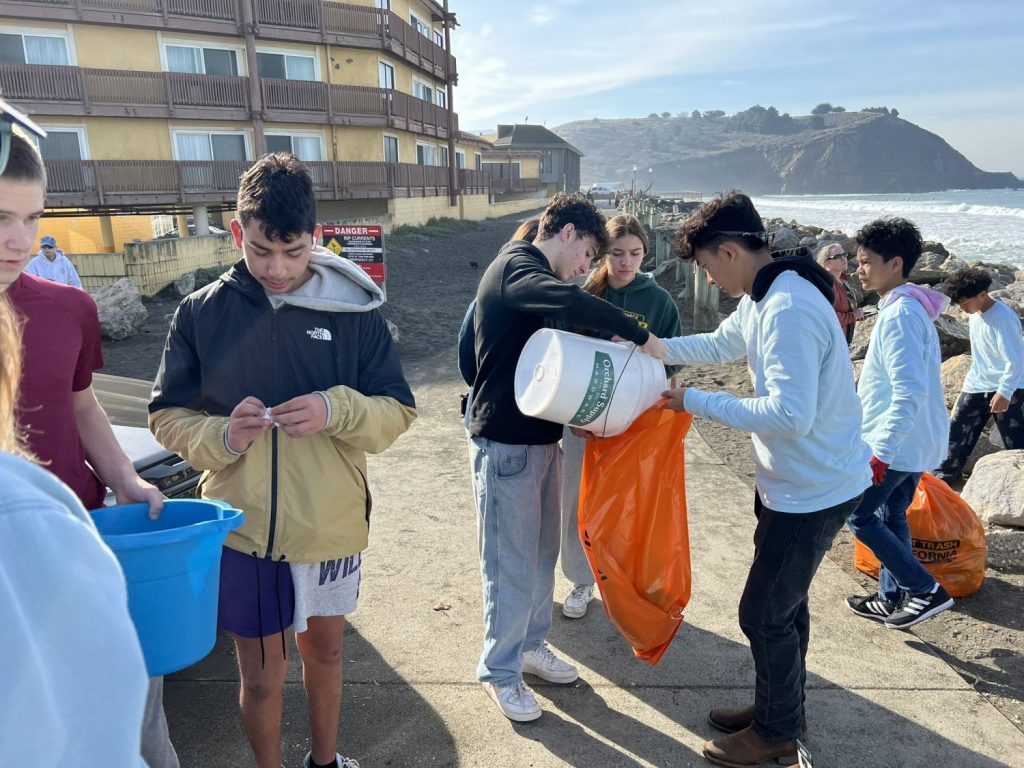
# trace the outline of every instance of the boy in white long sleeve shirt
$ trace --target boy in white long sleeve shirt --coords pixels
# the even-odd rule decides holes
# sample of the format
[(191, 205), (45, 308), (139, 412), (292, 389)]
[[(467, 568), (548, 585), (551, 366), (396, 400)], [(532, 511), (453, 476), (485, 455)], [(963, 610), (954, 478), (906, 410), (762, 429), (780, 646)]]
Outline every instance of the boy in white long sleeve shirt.
[(993, 279), (983, 268), (972, 267), (956, 272), (946, 285), (946, 294), (969, 315), (972, 362), (953, 410), (947, 455), (936, 475), (948, 482), (956, 481), (991, 417), (1006, 449), (1024, 449), (1024, 344), (1021, 321), (1014, 311), (1002, 302), (994, 299), (987, 293)]
[(945, 453), (948, 440), (948, 424), (940, 375), (941, 355), (934, 322), (949, 300), (944, 295), (906, 281), (921, 253), (922, 241), (917, 227), (905, 219), (891, 218), (874, 221), (856, 233), (858, 274), (864, 289), (880, 295), (878, 319), (870, 340), (857, 392), (864, 412), (863, 437), (871, 448), (872, 486), (849, 521), (850, 528), (880, 561), (879, 588), (873, 595), (847, 597), (847, 606), (856, 614), (897, 630), (908, 628), (952, 606), (954, 600), (914, 556), (906, 514), (922, 473), (936, 466)]
[(689, 387), (666, 392), (670, 408), (687, 411), (751, 433), (757, 490), (753, 509), (759, 521), (754, 535), (755, 555), (739, 606), (740, 625), (749, 640), (756, 670), (755, 705), (711, 710), (709, 722), (728, 735), (705, 744), (704, 756), (719, 765), (758, 765), (773, 759), (796, 761), (796, 741), (804, 727), (805, 659), (809, 635), (808, 588), (825, 553), (870, 482), (869, 450), (860, 437), (861, 413), (857, 405), (847, 345), (832, 305), (832, 278), (808, 256), (772, 259), (761, 219), (747, 195), (733, 193), (705, 204), (683, 224), (675, 240), (681, 259), (694, 259), (728, 295), (742, 298), (736, 311), (713, 333), (665, 340), (667, 363), (697, 364), (722, 363), (746, 356), (755, 387), (755, 397), (741, 399), (726, 393), (707, 393)]

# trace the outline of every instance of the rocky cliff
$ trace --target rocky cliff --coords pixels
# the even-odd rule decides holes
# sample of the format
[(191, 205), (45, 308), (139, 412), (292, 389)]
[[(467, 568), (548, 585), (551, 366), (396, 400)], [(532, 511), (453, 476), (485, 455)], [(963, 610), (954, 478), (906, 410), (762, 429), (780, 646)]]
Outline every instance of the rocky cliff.
[(708, 193), (736, 187), (752, 194), (845, 194), (940, 191), (945, 190), (1020, 187), (1022, 182), (1011, 173), (982, 172), (942, 138), (892, 114), (845, 112), (813, 117), (788, 118), (774, 133), (745, 131), (737, 117), (682, 117), (577, 121), (557, 127), (553, 131), (585, 153), (581, 172), (586, 185), (593, 181), (631, 183), (636, 165), (636, 185), (644, 189), (652, 182), (654, 192), (698, 191)]

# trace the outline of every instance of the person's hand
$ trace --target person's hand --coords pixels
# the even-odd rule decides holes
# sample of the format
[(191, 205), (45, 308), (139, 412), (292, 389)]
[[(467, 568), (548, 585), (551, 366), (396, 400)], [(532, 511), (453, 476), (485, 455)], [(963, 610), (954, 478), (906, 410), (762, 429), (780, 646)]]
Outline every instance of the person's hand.
[(294, 398), (271, 409), (271, 414), (275, 423), (290, 437), (301, 438), (320, 432), (326, 428), (328, 415), (326, 403), (323, 396), (318, 393), (312, 393)]
[(1008, 409), (1011, 401), (1009, 400), (997, 392), (993, 396), (990, 401), (990, 409), (992, 414), (1005, 413)]
[(889, 465), (883, 462), (875, 456), (872, 456), (870, 463), (872, 474), (872, 485), (880, 485), (884, 480)]
[(684, 399), (687, 387), (679, 387), (661, 392), (661, 396), (668, 400), (663, 407), (682, 413), (686, 412), (684, 405)]
[(133, 470), (124, 480), (118, 483), (116, 487), (112, 486), (118, 505), (134, 503), (146, 503), (149, 507), (149, 517), (153, 520), (159, 519), (166, 497), (153, 485), (139, 477)]
[(253, 396), (248, 396), (235, 407), (230, 415), (227, 430), (227, 445), (238, 454), (244, 453), (258, 436), (273, 428), (273, 421), (267, 421), (264, 417), (266, 407), (261, 400)]
[(648, 340), (641, 346), (641, 350), (658, 360), (663, 360), (667, 354), (667, 350), (662, 340), (657, 337), (653, 334), (649, 334)]
[(853, 310), (853, 314), (855, 321), (862, 321), (865, 317), (864, 308), (857, 308)]

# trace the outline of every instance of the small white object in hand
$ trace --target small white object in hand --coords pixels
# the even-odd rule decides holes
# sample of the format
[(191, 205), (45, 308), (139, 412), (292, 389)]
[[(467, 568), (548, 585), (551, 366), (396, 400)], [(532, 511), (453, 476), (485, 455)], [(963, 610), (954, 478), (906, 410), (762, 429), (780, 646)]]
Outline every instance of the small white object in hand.
[(269, 423), (273, 423), (274, 426), (278, 426), (276, 422), (274, 422), (271, 412), (271, 409), (266, 407), (261, 417), (264, 422)]

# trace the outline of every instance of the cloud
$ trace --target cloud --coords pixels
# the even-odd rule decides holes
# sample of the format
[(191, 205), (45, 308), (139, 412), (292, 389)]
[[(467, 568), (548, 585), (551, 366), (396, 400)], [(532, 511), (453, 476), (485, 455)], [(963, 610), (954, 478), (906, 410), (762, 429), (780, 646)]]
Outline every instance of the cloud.
[(531, 22), (535, 25), (542, 26), (547, 24), (556, 18), (556, 14), (551, 8), (541, 5), (534, 5), (531, 9), (529, 17)]

